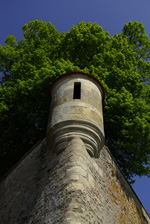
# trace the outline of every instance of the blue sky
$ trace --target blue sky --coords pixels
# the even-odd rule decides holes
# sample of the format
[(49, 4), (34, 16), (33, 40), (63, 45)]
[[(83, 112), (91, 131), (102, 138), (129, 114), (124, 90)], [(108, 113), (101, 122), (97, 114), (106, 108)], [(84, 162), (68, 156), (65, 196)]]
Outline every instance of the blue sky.
[[(104, 31), (109, 31), (111, 37), (116, 33), (120, 33), (125, 23), (136, 21), (142, 22), (146, 29), (146, 33), (150, 36), (150, 0), (91, 0), (75, 0), (77, 1), (69, 0), (23, 0), (0, 0), (0, 44), (4, 46), (4, 41), (8, 35), (15, 35), (18, 41), (23, 37), (21, 28), (24, 24), (36, 19), (41, 20), (52, 23), (55, 27), (55, 28), (61, 32), (66, 32), (70, 30), (72, 26), (77, 24), (82, 21), (96, 23), (101, 26), (102, 26)], [(133, 187), (139, 198), (149, 214), (150, 214), (150, 180), (146, 177), (138, 178), (137, 176), (136, 182)]]

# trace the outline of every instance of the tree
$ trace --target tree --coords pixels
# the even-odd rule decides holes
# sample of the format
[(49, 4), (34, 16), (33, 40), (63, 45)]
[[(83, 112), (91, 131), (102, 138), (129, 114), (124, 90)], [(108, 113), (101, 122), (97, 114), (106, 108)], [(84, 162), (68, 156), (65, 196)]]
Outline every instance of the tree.
[(0, 94), (1, 98), (0, 107), (0, 135), (2, 136), (0, 142), (0, 153), (1, 175), (5, 173), (29, 148), (45, 135), (50, 102), (48, 98), (50, 84), (60, 75), (66, 72), (78, 70), (90, 73), (99, 79), (104, 86), (106, 93), (106, 97), (104, 103), (104, 116), (106, 143), (119, 164), (126, 177), (131, 181), (135, 174), (140, 176), (145, 175), (150, 176), (150, 169), (149, 165), (150, 157), (150, 64), (149, 60), (150, 56), (150, 42), (142, 23), (136, 22), (125, 24), (121, 34), (110, 37), (108, 32), (105, 33), (101, 27), (95, 23), (94, 24), (81, 22), (77, 26), (73, 26), (68, 33), (59, 33), (51, 23), (36, 20), (24, 25), (22, 29), (24, 37), (18, 44), (14, 36), (9, 36), (5, 39), (6, 44), (3, 48), (0, 44), (0, 70), (3, 75), (1, 81)]

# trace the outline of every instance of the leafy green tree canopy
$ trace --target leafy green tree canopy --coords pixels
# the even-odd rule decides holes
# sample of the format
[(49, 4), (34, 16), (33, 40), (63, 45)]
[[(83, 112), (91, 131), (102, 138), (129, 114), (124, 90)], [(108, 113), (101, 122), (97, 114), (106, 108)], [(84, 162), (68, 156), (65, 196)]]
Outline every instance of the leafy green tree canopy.
[(98, 78), (104, 86), (106, 93), (106, 97), (104, 103), (104, 117), (106, 141), (107, 145), (118, 162), (122, 170), (128, 179), (132, 180), (135, 174), (140, 176), (145, 175), (150, 176), (150, 72), (150, 41), (145, 32), (145, 29), (142, 23), (136, 22), (125, 24), (121, 33), (110, 37), (108, 32), (104, 32), (101, 26), (95, 24), (81, 22), (77, 26), (73, 26), (68, 33), (59, 33), (51, 23), (36, 20), (24, 25), (22, 29), (24, 38), (17, 43), (15, 36), (8, 36), (5, 41), (6, 45), (3, 48), (0, 44), (0, 71), (2, 75), (0, 90), (0, 153), (1, 175), (3, 175), (32, 145), (45, 136), (50, 103), (49, 94), (50, 84), (60, 75), (66, 72), (73, 71), (83, 71), (91, 74)]

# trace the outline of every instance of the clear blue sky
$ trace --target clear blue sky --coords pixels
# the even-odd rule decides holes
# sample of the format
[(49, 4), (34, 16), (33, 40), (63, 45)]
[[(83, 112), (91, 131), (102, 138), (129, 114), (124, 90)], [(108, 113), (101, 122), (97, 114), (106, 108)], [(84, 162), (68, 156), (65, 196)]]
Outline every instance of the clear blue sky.
[[(24, 24), (36, 19), (41, 20), (52, 23), (55, 27), (55, 28), (61, 32), (65, 32), (69, 31), (73, 24), (76, 25), (82, 21), (96, 23), (101, 26), (102, 26), (104, 31), (109, 31), (112, 37), (115, 33), (120, 33), (125, 23), (136, 21), (142, 22), (146, 29), (146, 33), (150, 36), (150, 0), (86, 0), (22, 0), (0, 0), (0, 44), (4, 46), (4, 41), (8, 35), (15, 35), (18, 41), (23, 37), (21, 28)], [(136, 182), (133, 186), (134, 189), (147, 211), (150, 215), (150, 179), (145, 177), (141, 178), (136, 177)]]

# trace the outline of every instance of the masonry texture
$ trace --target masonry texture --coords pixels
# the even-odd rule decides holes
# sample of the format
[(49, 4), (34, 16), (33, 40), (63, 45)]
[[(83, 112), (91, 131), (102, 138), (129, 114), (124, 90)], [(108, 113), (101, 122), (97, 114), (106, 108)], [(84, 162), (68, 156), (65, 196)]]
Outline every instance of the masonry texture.
[(54, 82), (51, 91), (52, 98), (46, 138), (33, 147), (12, 170), (0, 181), (0, 224), (102, 224), (133, 224), (143, 224), (150, 223), (149, 217), (147, 213), (132, 189), (124, 177), (109, 150), (104, 145), (104, 134), (102, 104), (102, 100), (104, 97), (104, 90), (102, 84), (95, 78), (88, 74), (81, 72), (72, 72), (63, 75)]
[(47, 148), (45, 139), (35, 147), (33, 149), (1, 182), (0, 187), (0, 224), (57, 224), (55, 223), (63, 224), (94, 224), (105, 223), (119, 224), (127, 223), (140, 224), (149, 223), (149, 217), (147, 213), (132, 189), (125, 179), (108, 149), (104, 147), (101, 151), (98, 159), (91, 158), (86, 149), (84, 144), (80, 138), (74, 138), (63, 152), (57, 156), (51, 153), (49, 149)]
[[(97, 156), (104, 144), (104, 131), (103, 122), (102, 99), (104, 96), (104, 91), (101, 83), (97, 79), (90, 75), (86, 73), (80, 72), (71, 72), (63, 75), (56, 79), (51, 88), (51, 105), (47, 131), (47, 142), (51, 150), (57, 153), (64, 150), (68, 144), (69, 141), (74, 137), (80, 137), (83, 141), (88, 152), (93, 156)], [(79, 93), (80, 97), (75, 99), (74, 92)], [(75, 89), (76, 84), (80, 85), (80, 90), (79, 88), (76, 92)]]

